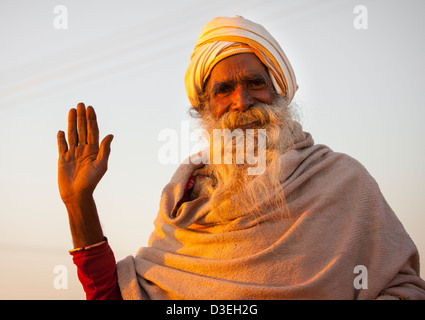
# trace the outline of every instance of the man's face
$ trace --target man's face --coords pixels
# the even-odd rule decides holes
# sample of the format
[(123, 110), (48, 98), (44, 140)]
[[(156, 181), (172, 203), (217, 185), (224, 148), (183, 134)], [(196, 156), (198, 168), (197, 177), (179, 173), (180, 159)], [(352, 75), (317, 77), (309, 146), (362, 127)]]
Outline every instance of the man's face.
[[(228, 57), (217, 63), (211, 72), (209, 80), (205, 89), (209, 94), (209, 101), (210, 111), (214, 117), (219, 118), (227, 112), (236, 111), (244, 111), (257, 103), (262, 103), (271, 104), (276, 94), (273, 85), (266, 68), (254, 53), (243, 53)], [(250, 128), (250, 124), (246, 124), (242, 129), (246, 129)]]

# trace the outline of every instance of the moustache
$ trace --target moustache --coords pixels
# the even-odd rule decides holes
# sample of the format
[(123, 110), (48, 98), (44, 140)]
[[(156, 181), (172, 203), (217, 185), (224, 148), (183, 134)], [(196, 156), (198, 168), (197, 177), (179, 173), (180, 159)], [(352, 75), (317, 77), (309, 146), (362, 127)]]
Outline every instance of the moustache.
[(255, 129), (263, 128), (272, 123), (277, 123), (277, 120), (272, 109), (269, 105), (263, 104), (257, 104), (244, 111), (237, 111), (229, 112), (223, 115), (219, 120), (219, 129), (228, 129), (233, 130), (238, 129), (250, 129), (257, 128)]

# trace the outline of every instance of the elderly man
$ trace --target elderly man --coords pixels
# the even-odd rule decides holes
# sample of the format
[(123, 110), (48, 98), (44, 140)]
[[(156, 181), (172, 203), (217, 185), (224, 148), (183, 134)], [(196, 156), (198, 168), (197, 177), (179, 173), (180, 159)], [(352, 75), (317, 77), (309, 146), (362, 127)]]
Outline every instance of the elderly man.
[[(220, 157), (226, 148), (242, 137), (244, 154), (265, 155), (267, 168), (256, 175), (247, 172), (256, 166), (251, 162), (235, 163), (236, 153), (232, 148), (230, 164), (223, 161), (190, 161), (181, 164), (162, 194), (159, 211), (148, 247), (141, 248), (135, 256), (129, 256), (116, 264), (113, 253), (101, 229), (92, 193), (106, 170), (112, 135), (105, 137), (99, 147), (99, 135), (94, 109), (80, 104), (69, 112), (68, 144), (62, 131), (58, 133), (59, 159), (59, 190), (67, 209), (75, 249), (70, 251), (88, 299), (421, 299), (425, 298), (425, 283), (419, 276), (419, 257), (416, 247), (383, 197), (376, 182), (358, 162), (346, 155), (337, 153), (322, 145), (315, 145), (310, 134), (303, 131), (295, 119), (290, 104), (297, 89), (295, 75), (287, 58), (278, 43), (262, 26), (238, 16), (230, 18), (215, 18), (205, 26), (196, 45), (185, 77), (186, 87), (192, 110), (208, 133), (226, 129), (240, 132), (222, 145), (222, 138), (210, 144), (211, 150), (218, 148)], [(259, 132), (265, 132), (264, 140)]]

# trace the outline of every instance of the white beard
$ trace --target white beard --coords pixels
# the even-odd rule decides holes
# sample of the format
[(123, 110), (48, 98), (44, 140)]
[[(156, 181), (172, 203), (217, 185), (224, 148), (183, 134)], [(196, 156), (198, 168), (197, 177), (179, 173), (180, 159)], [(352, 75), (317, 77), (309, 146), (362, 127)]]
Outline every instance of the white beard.
[[(262, 214), (269, 206), (283, 206), (285, 201), (282, 191), (268, 203), (264, 193), (270, 193), (275, 188), (280, 187), (281, 166), (280, 157), (282, 153), (293, 145), (293, 139), (294, 121), (284, 98), (278, 97), (272, 105), (258, 104), (243, 112), (235, 111), (225, 113), (221, 118), (217, 119), (209, 112), (201, 115), (201, 121), (204, 128), (210, 133), (210, 138), (214, 137), (213, 129), (225, 129), (234, 130), (243, 124), (258, 121), (259, 126), (253, 130), (236, 130), (241, 134), (236, 138), (229, 139), (226, 144), (226, 139), (210, 139), (210, 160), (216, 180), (215, 190), (211, 198), (211, 212), (218, 216), (226, 216), (230, 212), (239, 216), (252, 213), (256, 215)], [(241, 154), (253, 154), (257, 160), (265, 159), (266, 167), (260, 174), (250, 174), (249, 170), (261, 165), (259, 160), (257, 164), (236, 161)], [(260, 143), (259, 129), (265, 129), (265, 145)], [(214, 151), (219, 154), (222, 161), (214, 162)], [(224, 162), (224, 156), (228, 150), (230, 155), (230, 162)], [(237, 141), (242, 142), (243, 149), (238, 151)], [(250, 135), (254, 143), (247, 143)]]

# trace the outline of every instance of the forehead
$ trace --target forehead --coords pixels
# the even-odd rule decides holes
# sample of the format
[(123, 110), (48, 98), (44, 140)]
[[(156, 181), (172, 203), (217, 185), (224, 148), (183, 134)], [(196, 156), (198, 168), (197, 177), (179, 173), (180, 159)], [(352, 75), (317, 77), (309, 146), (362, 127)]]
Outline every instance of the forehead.
[(241, 53), (226, 58), (217, 63), (212, 70), (210, 75), (209, 84), (212, 85), (217, 82), (237, 80), (243, 79), (245, 77), (255, 75), (261, 75), (265, 76), (270, 80), (266, 67), (262, 63), (258, 57), (253, 53)]

